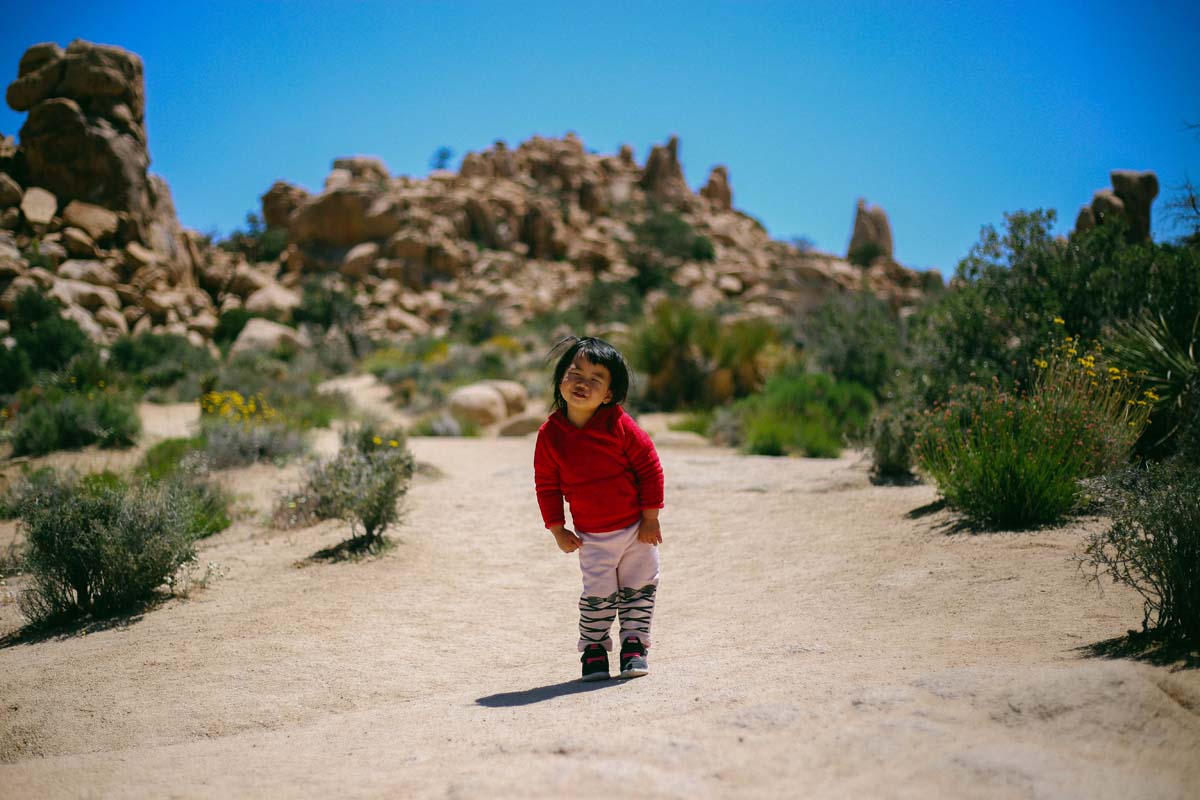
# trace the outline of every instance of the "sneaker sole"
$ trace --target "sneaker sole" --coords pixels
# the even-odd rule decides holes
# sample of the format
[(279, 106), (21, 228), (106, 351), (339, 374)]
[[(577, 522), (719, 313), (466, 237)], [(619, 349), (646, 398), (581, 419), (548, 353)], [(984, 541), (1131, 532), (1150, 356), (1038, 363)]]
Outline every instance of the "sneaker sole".
[(648, 673), (648, 667), (633, 667), (621, 672), (618, 677), (624, 679), (646, 676)]
[(607, 673), (597, 673), (580, 677), (580, 681), (585, 682), (591, 682), (610, 679), (611, 676)]

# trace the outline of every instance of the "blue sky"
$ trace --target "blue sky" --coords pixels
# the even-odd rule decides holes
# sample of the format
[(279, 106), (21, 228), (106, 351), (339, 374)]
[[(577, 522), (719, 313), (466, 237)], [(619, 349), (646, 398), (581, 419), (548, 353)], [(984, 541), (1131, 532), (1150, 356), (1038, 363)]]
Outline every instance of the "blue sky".
[[(677, 133), (687, 180), (697, 188), (715, 163), (729, 167), (736, 206), (762, 219), (775, 238), (810, 237), (820, 249), (844, 253), (858, 196), (887, 209), (900, 261), (950, 273), (986, 224), (1001, 224), (1004, 211), (1054, 207), (1063, 232), (1113, 168), (1155, 169), (1166, 195), (1188, 175), (1200, 181), (1200, 140), (1184, 123), (1200, 121), (1200, 4), (1184, 2), (943, 3), (869, 2), (440, 3), (258, 2), (3, 2), (0, 60), (6, 86), (14, 78), (21, 53), (34, 42), (82, 39), (128, 47), (145, 60), (151, 169), (167, 178), (184, 225), (228, 234), (276, 178), (319, 189), (334, 157), (363, 153), (381, 157), (394, 174), (425, 175), (433, 152), (444, 144), (460, 155), (503, 139), (514, 145), (534, 134), (557, 136), (574, 129), (589, 148), (608, 153), (629, 142), (643, 161), (651, 145)], [(0, 132), (15, 136), (26, 115), (0, 108)], [(1156, 215), (1157, 238), (1178, 234)]]

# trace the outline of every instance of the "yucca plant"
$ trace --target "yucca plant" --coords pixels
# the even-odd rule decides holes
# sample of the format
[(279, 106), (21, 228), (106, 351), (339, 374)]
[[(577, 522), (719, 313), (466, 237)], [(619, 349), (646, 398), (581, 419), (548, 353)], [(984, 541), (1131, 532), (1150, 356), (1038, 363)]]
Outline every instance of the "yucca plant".
[(1155, 412), (1157, 423), (1148, 433), (1154, 440), (1150, 445), (1150, 450), (1157, 450), (1177, 436), (1196, 411), (1200, 398), (1193, 396), (1198, 383), (1196, 377), (1200, 372), (1200, 314), (1195, 318), (1188, 333), (1182, 337), (1176, 334), (1160, 314), (1156, 317), (1145, 316), (1118, 325), (1115, 339), (1110, 347), (1110, 358), (1142, 383), (1143, 388), (1157, 397)]

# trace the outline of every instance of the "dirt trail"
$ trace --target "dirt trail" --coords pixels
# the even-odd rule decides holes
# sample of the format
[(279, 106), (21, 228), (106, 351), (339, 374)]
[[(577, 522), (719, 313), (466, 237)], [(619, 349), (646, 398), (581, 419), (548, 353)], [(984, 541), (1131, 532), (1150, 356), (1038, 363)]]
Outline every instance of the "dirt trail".
[[(541, 528), (532, 491), (532, 440), (415, 439), (413, 451), (445, 474), (415, 482), (395, 549), (374, 561), (300, 567), (296, 563), (343, 538), (337, 523), (287, 533), (267, 528), (264, 513), (299, 468), (250, 467), (222, 477), (242, 495), (246, 513), (231, 529), (203, 543), (201, 557), (228, 572), (208, 587), (117, 627), (0, 649), (0, 796), (9, 797), (269, 796), (555, 797), (616, 792), (651, 797), (1195, 798), (1200, 787), (1200, 672), (1088, 658), (1082, 647), (1120, 634), (1140, 620), (1138, 599), (1126, 590), (1085, 585), (1071, 560), (1093, 520), (1050, 531), (979, 536), (949, 533), (946, 512), (911, 515), (935, 499), (930, 487), (873, 487), (857, 454), (833, 461), (748, 457), (713, 448), (661, 446), (667, 484), (661, 588), (649, 678), (580, 685), (574, 648), (578, 569)], [(20, 626), (11, 579), (0, 612), (0, 636)], [(5, 522), (0, 546), (14, 535)]]

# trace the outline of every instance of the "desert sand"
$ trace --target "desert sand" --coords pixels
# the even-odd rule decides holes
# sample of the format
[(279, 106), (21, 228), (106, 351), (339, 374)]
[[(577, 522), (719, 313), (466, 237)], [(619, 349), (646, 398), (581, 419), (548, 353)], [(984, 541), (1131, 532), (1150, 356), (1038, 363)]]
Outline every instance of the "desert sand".
[[(341, 522), (290, 531), (271, 530), (266, 517), (277, 493), (295, 483), (300, 467), (254, 466), (220, 475), (240, 496), (241, 516), (229, 530), (200, 543), (200, 561), (219, 563), (223, 577), (118, 624), (0, 647), (0, 795), (5, 798), (152, 797), (545, 797), (618, 795), (638, 797), (1193, 798), (1200, 796), (1200, 670), (1093, 657), (1087, 647), (1123, 634), (1141, 621), (1140, 599), (1129, 590), (1086, 583), (1073, 560), (1096, 518), (1045, 531), (975, 535), (957, 531), (930, 486), (872, 486), (860, 452), (834, 460), (754, 458), (661, 435), (659, 447), (667, 477), (662, 576), (648, 678), (581, 684), (575, 642), (578, 567), (541, 527), (532, 488), (532, 439), (413, 439), (410, 446), (442, 475), (415, 479), (392, 551), (357, 563), (312, 563), (305, 559), (345, 537)], [(186, 407), (147, 408), (147, 438), (184, 433), (194, 413)], [(18, 576), (0, 586), (0, 637), (23, 624), (14, 598), (25, 580)], [(134, 462), (137, 453), (56, 454), (49, 463), (120, 467)], [(10, 521), (0, 524), (0, 554), (18, 534)], [(327, 452), (337, 439), (324, 433), (316, 444)]]

